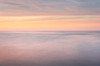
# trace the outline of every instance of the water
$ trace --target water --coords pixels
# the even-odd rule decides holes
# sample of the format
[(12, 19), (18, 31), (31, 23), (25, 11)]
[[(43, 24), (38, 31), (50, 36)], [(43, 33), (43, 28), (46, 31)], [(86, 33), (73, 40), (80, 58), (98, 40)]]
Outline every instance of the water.
[(95, 31), (89, 32), (90, 31), (84, 32), (67, 32), (63, 31), (53, 32), (55, 31), (49, 32), (50, 31), (46, 32), (18, 32), (14, 33), (10, 32), (0, 32), (0, 66), (100, 66), (100, 33), (99, 31)]

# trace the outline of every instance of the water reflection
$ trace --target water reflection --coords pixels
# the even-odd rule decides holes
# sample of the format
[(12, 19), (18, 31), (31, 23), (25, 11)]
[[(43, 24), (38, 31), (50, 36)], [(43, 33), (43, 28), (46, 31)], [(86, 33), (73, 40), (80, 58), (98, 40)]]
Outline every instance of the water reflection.
[(100, 32), (41, 32), (21, 33), (8, 33), (2, 32), (4, 33), (0, 33), (0, 66), (98, 66), (100, 65), (99, 60), (100, 62), (100, 51), (99, 53), (100, 47)]

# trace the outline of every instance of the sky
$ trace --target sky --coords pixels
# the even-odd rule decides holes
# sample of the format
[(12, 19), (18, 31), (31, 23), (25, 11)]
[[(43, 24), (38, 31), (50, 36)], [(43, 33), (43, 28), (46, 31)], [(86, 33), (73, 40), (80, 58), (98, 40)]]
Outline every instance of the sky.
[(69, 31), (92, 31), (96, 30), (96, 31), (100, 30), (100, 0), (0, 0), (0, 31), (26, 31), (43, 30), (43, 31), (55, 30), (60, 31), (58, 30)]

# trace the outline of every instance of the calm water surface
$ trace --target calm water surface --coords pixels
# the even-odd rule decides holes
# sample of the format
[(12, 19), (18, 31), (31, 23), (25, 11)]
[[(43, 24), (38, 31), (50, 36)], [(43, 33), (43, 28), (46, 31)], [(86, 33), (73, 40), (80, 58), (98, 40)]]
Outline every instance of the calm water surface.
[(100, 66), (100, 33), (99, 31), (85, 32), (62, 32), (58, 31), (60, 32), (20, 32), (16, 33), (4, 32), (0, 32), (0, 66)]

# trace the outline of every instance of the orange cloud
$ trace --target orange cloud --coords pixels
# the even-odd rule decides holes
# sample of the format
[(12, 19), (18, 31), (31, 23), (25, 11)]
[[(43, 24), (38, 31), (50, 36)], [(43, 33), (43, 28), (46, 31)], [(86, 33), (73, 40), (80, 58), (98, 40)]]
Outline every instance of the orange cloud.
[(37, 30), (69, 30), (67, 31), (76, 30), (100, 30), (100, 19), (99, 21), (100, 17), (98, 16), (24, 16), (18, 17), (20, 16), (11, 17), (3, 16), (5, 17), (0, 17), (0, 30), (7, 30), (5, 31), (10, 30), (16, 30), (14, 31), (19, 30), (19, 31), (21, 30), (25, 31), (30, 30), (28, 31), (32, 30), (30, 31)]

